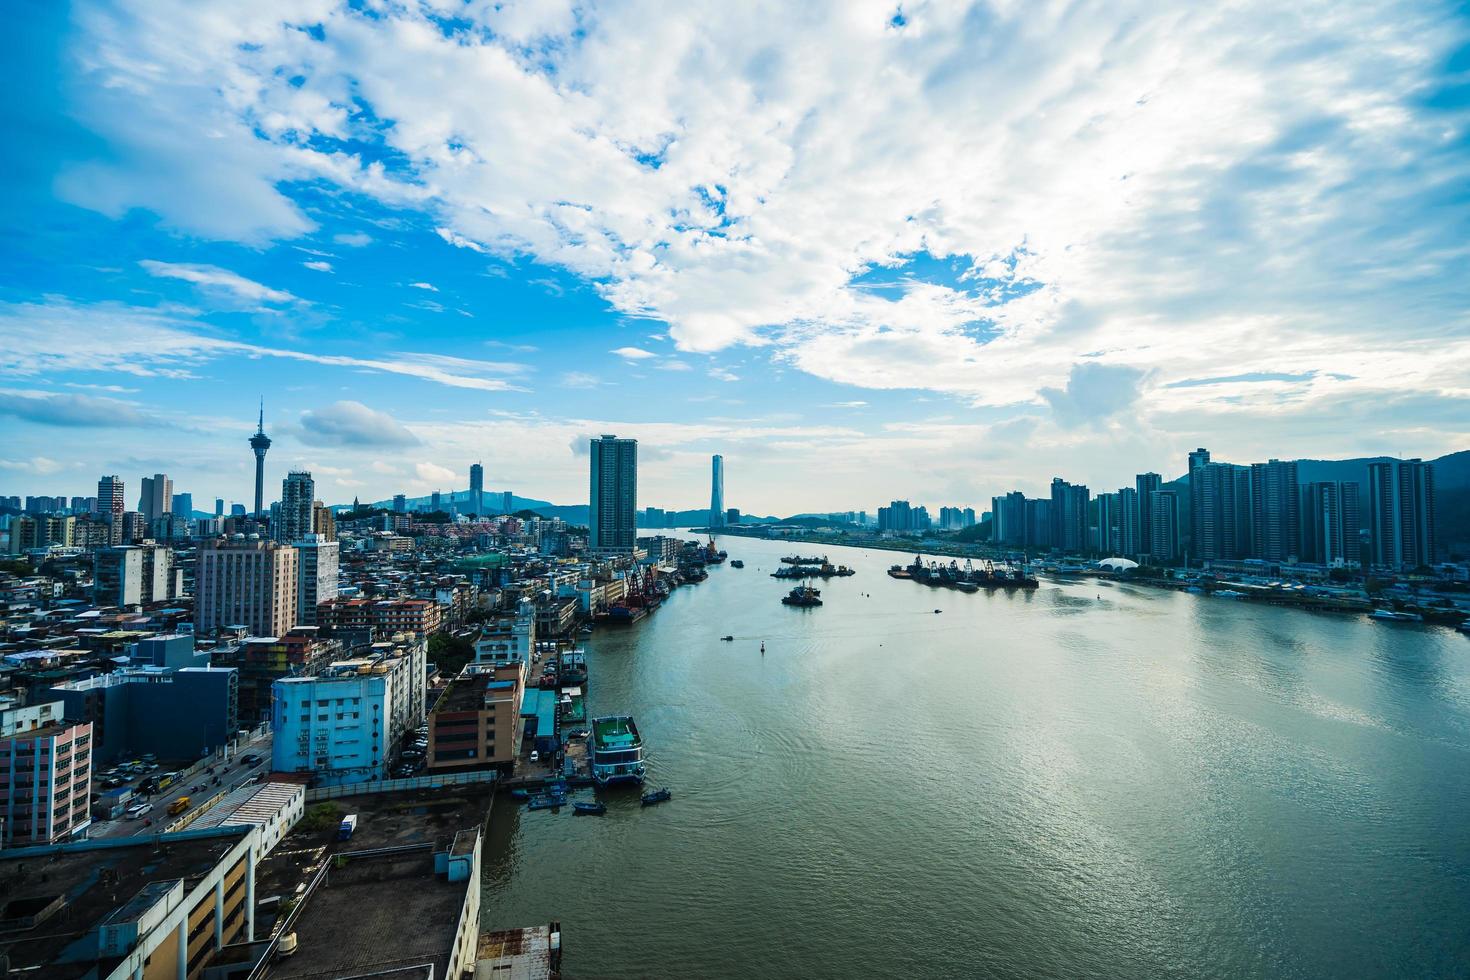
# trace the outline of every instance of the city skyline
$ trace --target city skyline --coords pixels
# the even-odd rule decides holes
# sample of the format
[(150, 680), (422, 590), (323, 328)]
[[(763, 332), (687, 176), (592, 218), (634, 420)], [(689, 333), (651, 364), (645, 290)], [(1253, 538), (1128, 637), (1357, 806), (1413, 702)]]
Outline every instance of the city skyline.
[[(740, 472), (739, 505), (757, 513), (868, 506), (931, 486), (934, 500), (982, 500), (997, 486), (1041, 492), (1053, 475), (1105, 487), (1121, 457), (1131, 470), (1165, 472), (1197, 444), (1233, 459), (1440, 455), (1470, 445), (1470, 272), (1460, 238), (1467, 205), (1450, 189), (1464, 157), (1463, 23), (1448, 5), (1349, 10), (1298, 26), (1287, 57), (1274, 8), (1241, 6), (1221, 16), (1140, 8), (1126, 36), (1112, 30), (1115, 11), (1079, 11), (1060, 35), (996, 11), (985, 29), (943, 9), (813, 8), (775, 39), (739, 10), (586, 10), (580, 21), (501, 10), (450, 24), (412, 7), (371, 17), (334, 3), (232, 19), (187, 6), (29, 6), (7, 40), (29, 95), (8, 108), (5, 166), (12, 180), (0, 308), (11, 355), (0, 369), (0, 407), (8, 432), (0, 476), (14, 494), (84, 486), (101, 473), (169, 473), (178, 486), (247, 503), (252, 461), (237, 451), (261, 394), (273, 476), (309, 468), (327, 500), (429, 494), (480, 461), (489, 483), (559, 502), (580, 497), (588, 438), (609, 430), (641, 441), (645, 499), (694, 504), (712, 453)], [(435, 60), (480, 80), (477, 98), (446, 97), (390, 53), (411, 33)], [(957, 55), (989, 29), (1033, 69)], [(685, 66), (677, 77), (626, 71), (650, 42)]]

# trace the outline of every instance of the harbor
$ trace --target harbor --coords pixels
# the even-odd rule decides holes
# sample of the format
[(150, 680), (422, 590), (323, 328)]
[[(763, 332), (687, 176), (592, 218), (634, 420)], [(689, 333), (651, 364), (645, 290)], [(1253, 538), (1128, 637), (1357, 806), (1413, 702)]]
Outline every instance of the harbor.
[[(630, 628), (600, 628), (586, 640), (589, 715), (629, 714), (643, 739), (644, 785), (599, 793), (580, 788), (568, 798), (605, 803), (605, 815), (579, 818), (573, 808), (532, 812), (500, 793), (486, 845), (484, 921), (561, 921), (578, 939), (567, 951), (566, 975), (631, 978), (677, 970), (699, 977), (854, 975), (1305, 977), (1423, 975), (1470, 955), (1461, 924), (1468, 908), (1454, 869), (1470, 866), (1470, 840), (1443, 827), (1469, 801), (1470, 639), (1446, 627), (1320, 613), (1094, 577), (1041, 574), (1037, 588), (964, 592), (889, 578), (892, 553), (831, 547), (829, 557), (858, 574), (821, 583), (823, 608), (793, 611), (779, 602), (793, 584), (770, 579), (791, 543), (718, 539), (747, 570), (711, 566), (701, 588), (676, 590), (656, 613)], [(671, 802), (643, 807), (642, 793), (671, 787)], [(945, 936), (943, 943), (912, 943), (913, 934)], [(927, 899), (963, 895), (963, 907)], [(1185, 923), (1206, 924), (1207, 943)]]

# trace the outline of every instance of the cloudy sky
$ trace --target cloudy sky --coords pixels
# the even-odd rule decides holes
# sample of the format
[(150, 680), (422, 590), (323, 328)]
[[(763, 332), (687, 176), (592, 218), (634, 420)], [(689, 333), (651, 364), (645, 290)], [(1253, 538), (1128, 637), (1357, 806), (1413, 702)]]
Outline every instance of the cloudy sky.
[(0, 253), (0, 493), (91, 493), (98, 474), (168, 472), (199, 500), (248, 498), (257, 398), (265, 397), (269, 477), (306, 466), (331, 502), (466, 486), (469, 463), (484, 462), (488, 487), (570, 504), (585, 499), (585, 437), (610, 431), (642, 440), (641, 503), (678, 507), (706, 499), (709, 453), (726, 455), (728, 503), (756, 513), (875, 507), (893, 497), (978, 506), (1014, 486), (1036, 492), (1056, 473), (1110, 490), (1144, 469), (1177, 475), (1196, 444), (1228, 460), (1397, 453), (1430, 456), (1470, 447), (1470, 16), (1453, 3), (948, 3), (535, 3), (138, 0), (24, 5), (1, 44), (0, 177), (6, 199)]

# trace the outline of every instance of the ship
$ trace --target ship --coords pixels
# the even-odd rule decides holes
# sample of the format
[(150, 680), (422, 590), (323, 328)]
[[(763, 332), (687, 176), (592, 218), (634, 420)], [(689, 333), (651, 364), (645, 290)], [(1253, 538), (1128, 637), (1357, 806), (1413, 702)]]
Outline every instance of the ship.
[(783, 604), (802, 607), (810, 607), (821, 606), (820, 591), (807, 586), (799, 586), (790, 591), (790, 593), (781, 600)]
[(598, 786), (622, 783), (642, 784), (646, 771), (642, 756), (643, 743), (632, 716), (604, 716), (593, 719), (589, 743), (589, 758), (592, 777)]
[(744, 568), (744, 564), (743, 560), (735, 559), (730, 562), (730, 567), (738, 569)]
[(822, 557), (806, 557), (794, 555), (783, 557), (779, 560), (784, 564), (793, 565), (820, 565), (824, 563), (826, 559)]
[(834, 577), (848, 577), (856, 574), (854, 570), (846, 566), (834, 566), (824, 557), (819, 566), (808, 563), (796, 565), (787, 565), (774, 572), (771, 577), (782, 579), (797, 579), (811, 577), (829, 578)]

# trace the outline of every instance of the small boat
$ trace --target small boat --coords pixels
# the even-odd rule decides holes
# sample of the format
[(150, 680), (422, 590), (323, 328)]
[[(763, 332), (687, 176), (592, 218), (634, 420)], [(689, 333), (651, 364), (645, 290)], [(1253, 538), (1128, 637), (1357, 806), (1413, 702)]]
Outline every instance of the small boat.
[(781, 599), (783, 604), (802, 607), (810, 607), (821, 606), (820, 591), (809, 587), (802, 586), (791, 590), (789, 594)]
[(942, 610), (937, 608), (933, 610), (934, 614), (938, 614), (942, 613)]
[(607, 808), (605, 804), (601, 802), (592, 802), (576, 801), (572, 804), (575, 814), (602, 815), (607, 812)]
[(565, 796), (553, 795), (538, 795), (531, 798), (528, 803), (529, 810), (554, 809), (558, 809), (567, 803)]
[(520, 801), (527, 801), (530, 797), (529, 790), (522, 788), (511, 789), (510, 794), (513, 799)]
[(726, 635), (719, 638), (724, 642), (732, 642), (734, 639), (733, 635)]
[(671, 800), (671, 791), (667, 788), (663, 788), (658, 790), (646, 793), (641, 796), (641, 805), (648, 806)]
[(744, 561), (737, 559), (730, 561), (730, 567), (739, 569), (744, 567)]
[(1233, 590), (1221, 590), (1212, 593), (1216, 598), (1233, 599), (1237, 599), (1244, 598), (1245, 593)]
[(1392, 622), (1423, 622), (1423, 617), (1418, 614), (1401, 612), (1389, 609), (1379, 608), (1369, 614), (1369, 618)]

